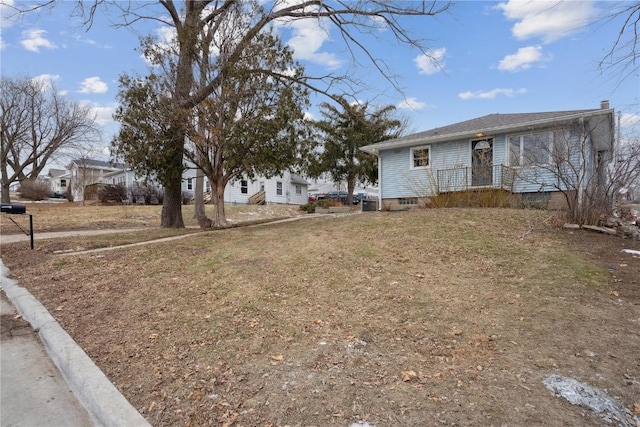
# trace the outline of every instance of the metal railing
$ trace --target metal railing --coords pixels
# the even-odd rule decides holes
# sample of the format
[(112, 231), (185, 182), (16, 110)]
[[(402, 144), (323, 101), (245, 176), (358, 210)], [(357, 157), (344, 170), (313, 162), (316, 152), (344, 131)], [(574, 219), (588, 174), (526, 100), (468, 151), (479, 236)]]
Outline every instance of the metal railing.
[(505, 165), (500, 164), (485, 168), (473, 167), (464, 167), (436, 170), (437, 187), (439, 192), (450, 192), (484, 188), (501, 189), (512, 191), (516, 175), (515, 170)]

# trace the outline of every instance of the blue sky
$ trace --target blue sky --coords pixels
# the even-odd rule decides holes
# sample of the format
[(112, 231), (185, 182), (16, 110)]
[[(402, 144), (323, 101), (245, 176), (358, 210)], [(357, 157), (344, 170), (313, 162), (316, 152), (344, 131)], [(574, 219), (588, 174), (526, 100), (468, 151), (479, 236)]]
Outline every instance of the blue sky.
[[(328, 27), (323, 30), (313, 23), (301, 21), (279, 26), (278, 31), (295, 52), (296, 57), (312, 75), (345, 72), (366, 84), (355, 96), (374, 105), (396, 105), (399, 111), (409, 119), (411, 130), (416, 132), (494, 113), (534, 112), (599, 108), (601, 100), (609, 100), (612, 107), (621, 112), (623, 136), (640, 136), (640, 78), (637, 73), (622, 80), (616, 70), (599, 71), (598, 64), (613, 45), (623, 20), (602, 20), (622, 3), (611, 1), (510, 1), (497, 2), (468, 1), (454, 3), (449, 11), (436, 17), (405, 18), (400, 22), (416, 36), (426, 39), (426, 46), (438, 64), (414, 50), (395, 42), (389, 29), (382, 26), (363, 38), (374, 56), (383, 60), (397, 78), (401, 93), (360, 56), (361, 66), (354, 68), (351, 55), (347, 53), (336, 30)], [(139, 35), (156, 34), (160, 29), (156, 22), (143, 22), (132, 29), (114, 28), (112, 24), (120, 22), (117, 14), (100, 10), (92, 27), (88, 31), (83, 28), (79, 19), (71, 16), (75, 1), (58, 1), (55, 7), (16, 18), (11, 16), (6, 7), (1, 7), (0, 70), (3, 76), (41, 78), (53, 81), (57, 88), (73, 99), (93, 106), (105, 131), (105, 146), (117, 128), (110, 117), (116, 106), (118, 78), (121, 73), (145, 72), (146, 66), (136, 49)], [(1, 3), (23, 6), (32, 2), (16, 0), (0, 0)], [(319, 117), (316, 106), (308, 112), (313, 117)], [(315, 103), (326, 100), (314, 97)]]

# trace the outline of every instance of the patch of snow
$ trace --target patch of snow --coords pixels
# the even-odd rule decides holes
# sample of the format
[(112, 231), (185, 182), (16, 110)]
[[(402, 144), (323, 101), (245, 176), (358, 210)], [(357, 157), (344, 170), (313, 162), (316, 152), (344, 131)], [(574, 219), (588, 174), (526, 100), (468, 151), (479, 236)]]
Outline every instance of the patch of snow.
[(636, 255), (640, 255), (640, 251), (636, 250), (627, 249), (623, 249), (622, 252), (623, 252)]
[(627, 421), (625, 410), (618, 402), (611, 398), (603, 391), (571, 378), (564, 377), (559, 375), (550, 375), (543, 379), (543, 382), (547, 388), (565, 399), (571, 404), (588, 408), (597, 414), (606, 422), (610, 424), (615, 422), (618, 427), (633, 427), (632, 422), (638, 423), (638, 418)]
[(372, 424), (367, 423), (369, 422), (355, 422), (357, 423), (353, 423), (348, 427), (376, 427)]

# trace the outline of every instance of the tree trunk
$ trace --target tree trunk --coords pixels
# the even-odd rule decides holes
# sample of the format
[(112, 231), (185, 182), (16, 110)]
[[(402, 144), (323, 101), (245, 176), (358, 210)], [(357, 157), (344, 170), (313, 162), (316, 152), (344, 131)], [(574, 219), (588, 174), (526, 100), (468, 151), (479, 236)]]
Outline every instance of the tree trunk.
[(1, 193), (1, 202), (4, 203), (10, 203), (10, 186), (8, 182), (3, 181), (2, 184)]
[(195, 189), (195, 193), (194, 204), (195, 202), (194, 217), (198, 223), (201, 228), (208, 228), (212, 226), (212, 221), (206, 216), (204, 199), (203, 195), (204, 191), (204, 176), (201, 170), (197, 168), (196, 172)]
[(185, 228), (182, 216), (181, 206), (182, 206), (181, 182), (179, 180), (177, 183), (173, 183), (169, 186), (164, 186), (164, 191), (163, 204), (161, 216), (161, 228)]
[(348, 194), (347, 199), (347, 204), (352, 206), (353, 202), (353, 194), (355, 186), (355, 178), (348, 178), (347, 181), (347, 190)]
[(212, 227), (217, 228), (228, 228), (229, 224), (226, 219), (224, 201), (224, 193), (225, 185), (222, 179), (212, 181), (212, 198), (214, 205), (214, 215), (212, 223)]

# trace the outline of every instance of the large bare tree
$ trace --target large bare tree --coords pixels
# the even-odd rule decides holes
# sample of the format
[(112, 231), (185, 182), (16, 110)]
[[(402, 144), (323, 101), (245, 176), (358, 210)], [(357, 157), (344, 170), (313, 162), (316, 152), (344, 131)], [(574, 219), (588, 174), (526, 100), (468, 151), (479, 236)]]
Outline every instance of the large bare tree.
[(28, 78), (11, 78), (2, 76), (0, 80), (0, 139), (1, 145), (0, 168), (2, 180), (2, 203), (10, 203), (9, 189), (12, 183), (36, 178), (50, 161), (64, 149), (93, 143), (100, 137), (99, 130), (95, 122), (95, 115), (90, 108), (62, 96), (52, 84)]
[[(423, 40), (412, 35), (404, 26), (401, 17), (412, 17), (422, 19), (426, 16), (434, 16), (447, 10), (449, 2), (429, 1), (398, 2), (377, 0), (337, 0), (333, 1), (315, 0), (276, 0), (269, 2), (254, 0), (185, 0), (178, 2), (171, 0), (146, 1), (96, 0), (92, 2), (78, 2), (79, 9), (83, 12), (89, 26), (101, 5), (120, 10), (122, 17), (121, 25), (134, 26), (139, 20), (152, 20), (163, 24), (175, 30), (177, 45), (175, 68), (171, 70), (173, 86), (168, 89), (175, 107), (172, 121), (163, 138), (168, 163), (161, 222), (161, 226), (171, 228), (184, 226), (181, 209), (181, 176), (188, 122), (191, 110), (211, 95), (220, 85), (220, 80), (224, 78), (225, 68), (221, 67), (204, 85), (199, 82), (197, 66), (201, 41), (205, 32), (213, 33), (214, 39), (218, 30), (230, 22), (239, 10), (248, 23), (238, 35), (233, 49), (226, 53), (225, 63), (231, 66), (241, 59), (244, 53), (255, 41), (258, 35), (276, 25), (294, 24), (303, 20), (313, 21), (321, 28), (338, 33), (353, 58), (353, 65), (357, 66), (360, 62), (356, 58), (363, 55), (369, 60), (369, 65), (392, 80), (394, 70), (381, 58), (375, 57), (372, 49), (379, 40), (376, 35), (383, 25), (396, 41), (416, 48), (427, 54)], [(348, 79), (353, 73), (352, 69), (341, 74), (330, 74), (319, 76), (295, 76), (298, 82), (317, 92), (328, 93), (328, 88), (339, 82), (347, 82), (358, 87), (362, 83)], [(56, 4), (51, 1), (43, 1), (39, 4)]]

